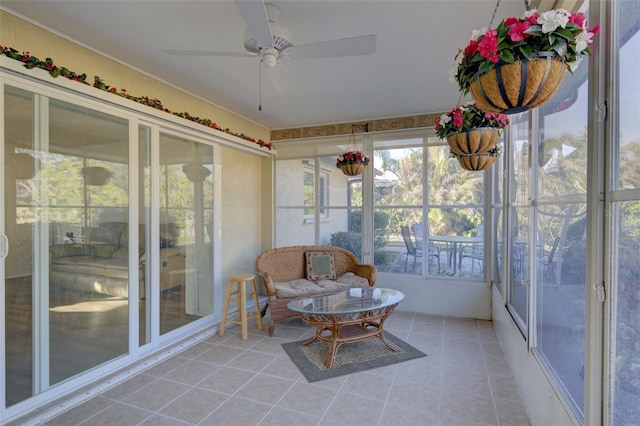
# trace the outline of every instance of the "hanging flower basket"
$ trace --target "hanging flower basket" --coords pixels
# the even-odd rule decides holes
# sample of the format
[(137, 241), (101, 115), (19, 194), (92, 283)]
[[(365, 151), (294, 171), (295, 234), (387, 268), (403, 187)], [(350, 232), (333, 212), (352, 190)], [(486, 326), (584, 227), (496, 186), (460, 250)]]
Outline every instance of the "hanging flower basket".
[(337, 158), (336, 163), (336, 167), (340, 169), (345, 175), (350, 176), (354, 176), (359, 175), (363, 172), (365, 167), (369, 164), (370, 158), (366, 156), (360, 151), (348, 151), (343, 154)]
[(112, 175), (112, 172), (103, 167), (94, 166), (90, 167), (85, 167), (80, 171), (83, 177), (86, 184), (94, 186), (102, 186), (106, 184), (109, 180)]
[(540, 106), (551, 99), (557, 90), (567, 69), (572, 73), (576, 70), (584, 56), (590, 55), (589, 47), (600, 27), (588, 30), (586, 18), (582, 12), (572, 13), (562, 8), (541, 13), (534, 9), (526, 11), (521, 17), (512, 17), (504, 19), (496, 28), (473, 31), (469, 44), (456, 55), (454, 65), (450, 72), (451, 79), (463, 94), (471, 93), (480, 108), (490, 112), (516, 113)]
[(365, 167), (363, 164), (345, 164), (340, 166), (341, 171), (346, 175), (349, 176), (355, 176), (359, 175), (364, 171)]
[(454, 133), (447, 135), (447, 142), (452, 152), (456, 154), (469, 154), (485, 152), (495, 148), (499, 139), (499, 130), (495, 128), (486, 127), (488, 128), (474, 128), (463, 131), (459, 133)]
[(510, 123), (506, 115), (482, 111), (472, 102), (468, 102), (453, 109), (449, 112), (441, 115), (436, 121), (435, 126), (436, 135), (441, 139), (445, 139), (453, 154), (470, 154), (489, 151), (495, 149), (498, 143), (501, 130)]
[(479, 76), (471, 82), (470, 91), (479, 108), (485, 111), (508, 114), (519, 113), (542, 105), (551, 100), (559, 88), (566, 73), (567, 67), (554, 52), (540, 52), (530, 59), (523, 58), (512, 64), (500, 64), (487, 73)]
[(483, 171), (489, 169), (494, 163), (498, 154), (495, 150), (490, 152), (470, 154), (456, 154), (452, 153), (453, 156), (458, 159), (460, 166), (464, 169), (470, 171)]
[(368, 132), (368, 124), (362, 125), (352, 124), (352, 129), (347, 146), (353, 146), (356, 150), (350, 150), (339, 156), (336, 160), (336, 167), (340, 169), (346, 176), (356, 176), (361, 174), (370, 161), (370, 157), (363, 154), (358, 148), (355, 138), (354, 130), (357, 128), (363, 130), (364, 132)]

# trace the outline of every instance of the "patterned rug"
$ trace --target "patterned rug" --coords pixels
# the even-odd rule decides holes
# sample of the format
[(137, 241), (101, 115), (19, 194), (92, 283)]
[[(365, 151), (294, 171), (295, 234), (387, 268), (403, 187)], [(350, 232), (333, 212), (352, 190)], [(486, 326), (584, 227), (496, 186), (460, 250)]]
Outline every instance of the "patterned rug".
[(417, 358), (423, 357), (427, 355), (389, 333), (385, 331), (384, 335), (386, 340), (401, 348), (398, 352), (391, 351), (379, 338), (339, 346), (333, 368), (327, 368), (326, 363), (328, 355), (328, 345), (318, 340), (304, 347), (300, 341), (282, 344), (283, 348), (293, 362), (309, 382), (314, 382), (352, 373), (381, 367)]

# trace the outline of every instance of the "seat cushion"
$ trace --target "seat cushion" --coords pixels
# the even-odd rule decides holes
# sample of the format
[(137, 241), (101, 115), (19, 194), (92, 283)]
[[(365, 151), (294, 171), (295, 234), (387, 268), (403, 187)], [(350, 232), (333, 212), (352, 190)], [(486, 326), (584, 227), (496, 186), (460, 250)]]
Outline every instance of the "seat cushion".
[(323, 288), (326, 292), (330, 292), (343, 290), (347, 290), (351, 287), (349, 285), (344, 283), (340, 283), (334, 280), (319, 280), (315, 282), (319, 286)]
[(343, 275), (337, 279), (338, 283), (347, 285), (350, 288), (360, 288), (369, 287), (369, 281), (365, 278), (354, 274), (349, 272)]
[(298, 297), (326, 293), (328, 290), (311, 281), (304, 279), (297, 279), (286, 282), (275, 282), (274, 284), (276, 291), (276, 296), (284, 298)]

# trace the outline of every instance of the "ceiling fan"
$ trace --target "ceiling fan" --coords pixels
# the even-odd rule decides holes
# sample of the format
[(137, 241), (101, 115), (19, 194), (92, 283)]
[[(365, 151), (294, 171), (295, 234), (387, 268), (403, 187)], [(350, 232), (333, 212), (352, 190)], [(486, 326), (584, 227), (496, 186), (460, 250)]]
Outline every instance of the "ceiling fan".
[(280, 13), (278, 7), (270, 3), (265, 3), (261, 0), (235, 0), (236, 6), (240, 12), (248, 28), (245, 30), (244, 45), (246, 52), (225, 52), (190, 50), (181, 50), (161, 49), (167, 53), (175, 55), (196, 56), (258, 57), (268, 67), (274, 67), (283, 59), (292, 60), (296, 59), (321, 58), (366, 55), (373, 54), (376, 49), (376, 35), (370, 35), (316, 42), (302, 45), (294, 45), (292, 33), (285, 27), (276, 23)]

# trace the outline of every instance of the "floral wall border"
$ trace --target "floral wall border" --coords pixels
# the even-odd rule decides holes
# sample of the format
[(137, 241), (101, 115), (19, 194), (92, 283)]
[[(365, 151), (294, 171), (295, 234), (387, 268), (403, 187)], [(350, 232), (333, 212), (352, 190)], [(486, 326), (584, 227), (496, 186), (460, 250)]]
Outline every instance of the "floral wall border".
[[(135, 96), (128, 94), (126, 89), (122, 88), (119, 91), (117, 88), (106, 85), (99, 76), (94, 76), (94, 80), (93, 87), (104, 91), (162, 111), (228, 134), (248, 141), (256, 144), (271, 151), (273, 147), (272, 142), (266, 142), (261, 139), (256, 139), (241, 133), (234, 132), (227, 128), (223, 129), (210, 119), (193, 116), (187, 112), (178, 112), (172, 111), (165, 107), (159, 99), (155, 99), (144, 96)], [(20, 52), (14, 48), (0, 45), (0, 54), (21, 62), (25, 68), (30, 69), (38, 68), (47, 71), (53, 78), (62, 77), (84, 84), (89, 85), (86, 74), (79, 74), (64, 67), (60, 67), (56, 65), (51, 58), (47, 58), (43, 61), (34, 56), (31, 56), (29, 52)]]
[(363, 125), (368, 124), (369, 131), (387, 131), (413, 129), (433, 127), (437, 118), (443, 113), (440, 112), (409, 116), (370, 120), (361, 122), (332, 124), (316, 126), (275, 130), (271, 131), (271, 141), (279, 141), (293, 139), (299, 139), (329, 136), (347, 135), (351, 133), (353, 124)]

